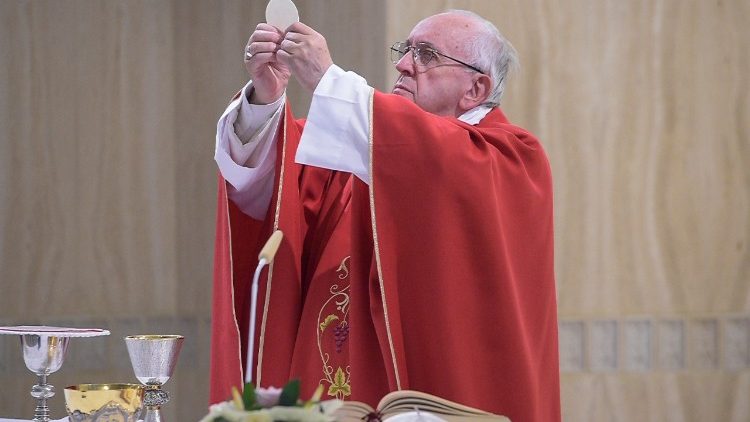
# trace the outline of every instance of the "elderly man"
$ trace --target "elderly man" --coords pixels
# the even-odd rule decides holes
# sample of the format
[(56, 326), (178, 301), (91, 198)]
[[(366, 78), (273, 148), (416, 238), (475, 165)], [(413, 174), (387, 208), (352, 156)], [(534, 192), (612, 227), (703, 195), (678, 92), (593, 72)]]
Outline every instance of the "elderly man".
[[(515, 51), (491, 23), (468, 11), (451, 11), (426, 18), (415, 26), (407, 40), (391, 46), (392, 58), (400, 75), (391, 94), (374, 91), (362, 77), (333, 65), (324, 37), (300, 22), (283, 31), (260, 23), (246, 45), (245, 64), (251, 79), (218, 121), (216, 159), (220, 169), (212, 343), (212, 401), (227, 399), (230, 386), (242, 384), (243, 370), (262, 386), (280, 386), (292, 378), (300, 378), (304, 397), (322, 383), (326, 397), (367, 402), (374, 406), (387, 392), (399, 389), (419, 390), (522, 421), (560, 419), (555, 285), (553, 269), (552, 189), (549, 165), (542, 147), (532, 134), (509, 123), (498, 106), (508, 71), (515, 61)], [(259, 248), (275, 228), (286, 234), (273, 265), (261, 284), (253, 362), (245, 362), (249, 315), (249, 286)], [(285, 102), (285, 90), (290, 74), (314, 94), (307, 121), (295, 120)]]

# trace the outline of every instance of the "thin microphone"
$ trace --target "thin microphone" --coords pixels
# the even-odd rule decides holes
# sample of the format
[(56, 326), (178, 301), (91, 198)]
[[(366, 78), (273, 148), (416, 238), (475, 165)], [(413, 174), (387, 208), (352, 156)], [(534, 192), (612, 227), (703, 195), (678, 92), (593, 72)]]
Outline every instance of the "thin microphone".
[(271, 264), (283, 238), (283, 234), (280, 230), (276, 230), (270, 237), (265, 244), (258, 255), (259, 261), (257, 266), (255, 272), (251, 288), (251, 303), (250, 316), (249, 333), (247, 353), (247, 359), (245, 380), (246, 384), (252, 382), (253, 374), (252, 364), (253, 360), (257, 302), (259, 277), (262, 270), (266, 265)]

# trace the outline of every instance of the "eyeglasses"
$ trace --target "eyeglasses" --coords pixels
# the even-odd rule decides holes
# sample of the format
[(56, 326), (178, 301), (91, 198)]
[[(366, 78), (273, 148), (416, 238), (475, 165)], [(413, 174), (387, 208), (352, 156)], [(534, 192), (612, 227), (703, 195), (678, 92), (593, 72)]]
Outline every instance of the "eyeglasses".
[(439, 56), (452, 60), (473, 70), (481, 74), (485, 73), (476, 67), (457, 59), (444, 54), (425, 43), (418, 42), (413, 45), (409, 45), (405, 42), (396, 42), (390, 47), (391, 53), (391, 59), (393, 64), (397, 64), (410, 50), (412, 52), (412, 56), (415, 63), (421, 66), (426, 66)]

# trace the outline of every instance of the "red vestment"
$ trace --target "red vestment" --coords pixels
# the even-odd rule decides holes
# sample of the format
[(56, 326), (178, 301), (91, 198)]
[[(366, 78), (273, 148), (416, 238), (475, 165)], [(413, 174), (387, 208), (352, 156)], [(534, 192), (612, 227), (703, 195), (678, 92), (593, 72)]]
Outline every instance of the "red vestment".
[(228, 399), (230, 386), (242, 384), (249, 306), (249, 286), (259, 250), (274, 228), (282, 230), (285, 236), (271, 270), (262, 277), (256, 333), (256, 373), (262, 386), (280, 386), (296, 376), (302, 380), (304, 398), (322, 383), (330, 396), (376, 404), (386, 392), (398, 389), (416, 389), (521, 421), (552, 421), (560, 419), (556, 301), (553, 265), (552, 188), (549, 164), (540, 143), (526, 131), (510, 124), (499, 109), (493, 110), (476, 126), (426, 113), (404, 98), (375, 92), (371, 108), (371, 186), (348, 174), (294, 163), (294, 156), (304, 122), (293, 120), (288, 106), (277, 146), (275, 193), (265, 221), (259, 222), (243, 214), (226, 197), (226, 184), (220, 177), (215, 267), (211, 378), (211, 402)]

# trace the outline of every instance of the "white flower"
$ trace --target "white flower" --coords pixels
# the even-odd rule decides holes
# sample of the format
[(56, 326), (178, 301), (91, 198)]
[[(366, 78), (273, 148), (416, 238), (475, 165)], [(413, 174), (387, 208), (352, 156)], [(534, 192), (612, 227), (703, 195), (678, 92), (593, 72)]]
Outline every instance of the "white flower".
[(256, 401), (261, 407), (266, 408), (270, 408), (274, 406), (278, 405), (282, 390), (281, 388), (270, 387), (268, 388), (256, 388), (255, 393), (256, 397)]
[(236, 388), (232, 389), (233, 400), (211, 405), (208, 413), (200, 422), (214, 422), (218, 417), (230, 422), (272, 422), (276, 421), (297, 422), (331, 422), (335, 420), (332, 414), (344, 403), (337, 400), (319, 402), (321, 389), (308, 401), (303, 403), (301, 407), (285, 407), (277, 405), (283, 389), (272, 388), (259, 388), (255, 390), (256, 396), (256, 404), (262, 406), (263, 409), (251, 411), (245, 410), (242, 397)]

